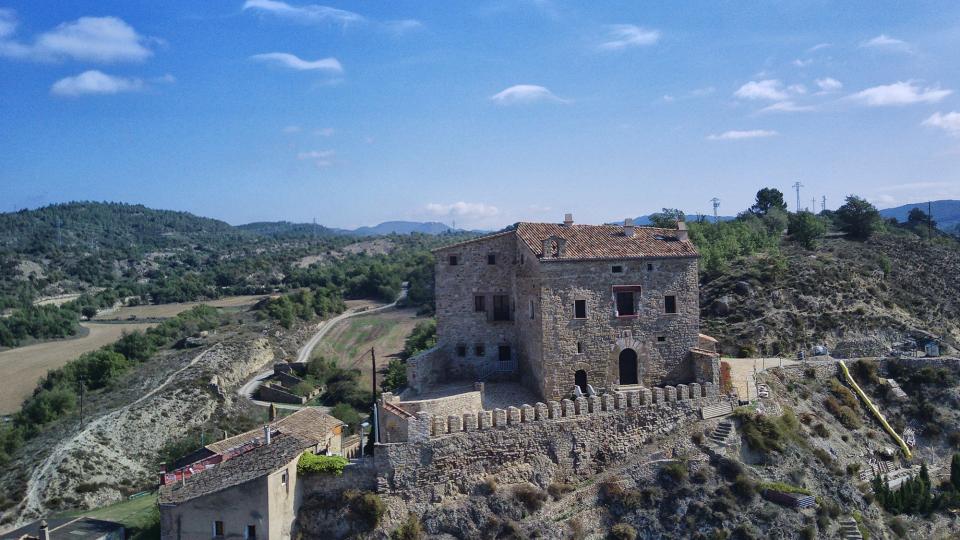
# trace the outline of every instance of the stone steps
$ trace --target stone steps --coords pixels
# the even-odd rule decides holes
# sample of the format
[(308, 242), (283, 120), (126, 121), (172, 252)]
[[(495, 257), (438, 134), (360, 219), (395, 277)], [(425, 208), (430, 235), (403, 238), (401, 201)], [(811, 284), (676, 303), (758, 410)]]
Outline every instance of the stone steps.
[(704, 420), (728, 415), (733, 413), (733, 406), (731, 402), (727, 401), (723, 401), (714, 405), (705, 406), (701, 408), (701, 416)]
[(718, 445), (726, 445), (729, 436), (733, 430), (733, 424), (728, 421), (722, 421), (710, 434), (708, 438), (712, 442)]
[(863, 539), (856, 522), (851, 516), (840, 520), (839, 538), (846, 540), (863, 540)]

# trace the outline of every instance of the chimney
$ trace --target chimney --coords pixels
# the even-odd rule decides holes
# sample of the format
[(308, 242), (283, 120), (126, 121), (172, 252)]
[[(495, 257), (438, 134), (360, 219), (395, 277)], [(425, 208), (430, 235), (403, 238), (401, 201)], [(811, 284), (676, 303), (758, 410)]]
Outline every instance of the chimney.
[(277, 415), (277, 409), (275, 404), (271, 402), (269, 409), (269, 421), (273, 423), (276, 419)]
[(50, 536), (49, 535), (48, 525), (45, 519), (41, 521), (39, 527), (39, 534), (38, 536), (39, 540), (49, 540)]
[(270, 427), (271, 426), (268, 425), (264, 426), (264, 436), (265, 444), (269, 445), (270, 443), (271, 445), (271, 436)]
[(632, 218), (626, 218), (624, 222), (624, 233), (626, 237), (631, 237), (635, 234), (635, 229), (634, 222)]
[(568, 227), (572, 226), (574, 223), (572, 213), (566, 213), (565, 215), (563, 224)]
[(685, 241), (689, 240), (689, 233), (686, 225), (684, 221), (677, 221), (677, 237), (679, 241)]

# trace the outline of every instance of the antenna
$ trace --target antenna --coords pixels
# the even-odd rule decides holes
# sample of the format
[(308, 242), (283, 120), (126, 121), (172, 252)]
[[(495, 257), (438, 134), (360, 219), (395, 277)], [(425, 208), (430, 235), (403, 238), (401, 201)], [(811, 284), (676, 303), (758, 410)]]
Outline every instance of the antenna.
[(824, 195), (821, 200), (821, 212), (823, 212), (825, 211), (826, 201), (826, 196)]
[(796, 181), (792, 186), (796, 191), (796, 204), (797, 212), (801, 211), (800, 210), (800, 188), (804, 186), (798, 181)]
[(815, 212), (816, 206), (816, 202), (815, 197), (812, 197), (811, 200), (811, 205), (810, 210), (811, 212)]
[(720, 199), (716, 197), (715, 197), (710, 200), (711, 201), (713, 206), (714, 222), (718, 224), (718, 208), (720, 204)]

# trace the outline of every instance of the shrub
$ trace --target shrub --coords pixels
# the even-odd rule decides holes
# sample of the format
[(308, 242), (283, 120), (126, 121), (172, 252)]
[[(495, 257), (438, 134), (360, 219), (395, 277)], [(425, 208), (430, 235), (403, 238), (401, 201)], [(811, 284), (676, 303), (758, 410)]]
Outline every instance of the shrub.
[(852, 430), (862, 427), (862, 422), (860, 418), (850, 407), (843, 405), (833, 396), (827, 396), (824, 400), (824, 405), (827, 410), (836, 417), (839, 422), (845, 427)]
[(718, 471), (726, 480), (730, 481), (734, 480), (744, 472), (743, 465), (737, 460), (725, 457), (721, 457), (717, 464)]
[(814, 434), (822, 438), (829, 438), (830, 433), (827, 427), (822, 423), (818, 423), (814, 425), (813, 430)]
[(637, 537), (637, 531), (631, 525), (624, 523), (619, 523), (612, 527), (609, 535), (611, 539), (618, 540), (635, 540)]
[(309, 451), (302, 453), (298, 461), (298, 473), (303, 474), (312, 473), (341, 475), (345, 466), (350, 462), (342, 456), (336, 456), (316, 455)]
[(844, 405), (854, 410), (859, 410), (859, 402), (856, 396), (852, 391), (835, 379), (831, 379), (831, 391), (842, 403)]
[(574, 491), (574, 487), (570, 484), (562, 482), (553, 482), (548, 486), (547, 490), (551, 497), (552, 497), (556, 500), (561, 498), (564, 495), (570, 492)]
[(481, 485), (481, 491), (485, 494), (490, 495), (496, 492), (498, 488), (498, 485), (494, 477), (489, 476), (486, 477)]
[(732, 484), (731, 489), (734, 494), (740, 499), (746, 502), (749, 502), (753, 500), (757, 492), (756, 485), (753, 481), (744, 475), (739, 475)]
[(387, 391), (392, 392), (407, 386), (406, 369), (406, 363), (402, 360), (394, 358), (389, 361), (384, 377), (380, 385), (383, 391)]
[(900, 538), (906, 538), (909, 531), (906, 524), (902, 519), (898, 517), (894, 517), (889, 523), (889, 528)]
[(730, 364), (726, 362), (720, 362), (720, 391), (724, 394), (729, 394), (733, 389), (731, 370)]
[(742, 410), (737, 411), (736, 415), (740, 419), (744, 437), (751, 448), (761, 453), (782, 452), (785, 448), (788, 441), (798, 439), (799, 422), (793, 412), (789, 409), (785, 409), (783, 414), (778, 418), (771, 418), (767, 416), (755, 414)]
[(378, 526), (385, 512), (385, 505), (377, 494), (372, 492), (362, 492), (355, 490), (349, 490), (344, 493), (344, 497), (348, 505), (349, 510), (347, 515), (350, 520), (366, 530), (373, 530)]
[(513, 488), (513, 495), (515, 499), (523, 505), (528, 512), (533, 513), (541, 509), (544, 504), (547, 500), (547, 493), (533, 485), (529, 484), (522, 484)]
[(291, 388), (291, 392), (299, 396), (306, 397), (310, 395), (314, 390), (314, 386), (304, 381), (298, 383)]
[(420, 540), (425, 537), (420, 520), (411, 512), (401, 525), (390, 534), (390, 540)]
[(355, 429), (361, 420), (361, 416), (351, 405), (344, 403), (339, 403), (330, 409), (330, 415), (344, 422), (351, 429)]
[(661, 472), (664, 477), (676, 483), (682, 483), (687, 479), (688, 473), (687, 463), (680, 461), (674, 461), (663, 466)]

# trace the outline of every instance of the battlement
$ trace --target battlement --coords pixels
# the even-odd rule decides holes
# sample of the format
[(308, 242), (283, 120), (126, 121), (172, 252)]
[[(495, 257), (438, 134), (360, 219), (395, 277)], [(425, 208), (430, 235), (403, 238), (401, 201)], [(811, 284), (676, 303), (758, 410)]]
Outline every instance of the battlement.
[(688, 407), (700, 407), (711, 404), (718, 399), (718, 388), (712, 383), (693, 383), (651, 388), (635, 387), (612, 393), (537, 403), (464, 413), (457, 415), (435, 415), (424, 411), (418, 412), (411, 418), (407, 418), (407, 442), (420, 442), (435, 438), (465, 433), (498, 429), (506, 429), (523, 424), (546, 422), (569, 422), (589, 417), (618, 414), (624, 411), (642, 409), (653, 410), (681, 405)]

